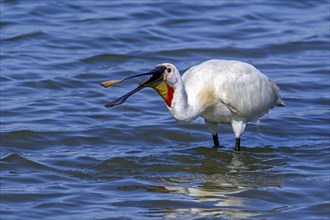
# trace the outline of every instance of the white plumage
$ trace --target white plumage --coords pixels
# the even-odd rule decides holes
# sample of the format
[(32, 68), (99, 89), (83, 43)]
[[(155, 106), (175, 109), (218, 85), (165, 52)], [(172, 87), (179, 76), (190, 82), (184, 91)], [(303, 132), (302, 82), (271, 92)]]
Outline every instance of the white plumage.
[[(247, 63), (233, 60), (208, 60), (187, 70), (182, 76), (173, 64), (165, 63), (158, 65), (156, 69), (149, 73), (137, 75), (139, 76), (149, 74), (153, 75), (150, 79), (142, 84), (135, 90), (106, 106), (111, 107), (121, 104), (133, 93), (147, 86), (154, 88), (165, 100), (170, 113), (176, 120), (189, 122), (195, 119), (199, 116), (203, 117), (207, 126), (212, 134), (215, 146), (219, 145), (217, 133), (218, 133), (218, 123), (222, 123), (231, 124), (236, 137), (236, 150), (240, 150), (240, 139), (245, 129), (246, 123), (249, 121), (255, 120), (267, 113), (267, 111), (275, 106), (284, 106), (283, 102), (280, 98), (278, 86), (272, 81), (253, 66)], [(113, 81), (108, 81), (109, 85), (113, 85)]]

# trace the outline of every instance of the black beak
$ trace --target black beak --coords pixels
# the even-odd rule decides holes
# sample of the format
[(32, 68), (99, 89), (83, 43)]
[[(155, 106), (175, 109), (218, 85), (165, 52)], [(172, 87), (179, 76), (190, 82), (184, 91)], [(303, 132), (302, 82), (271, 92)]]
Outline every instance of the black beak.
[[(119, 105), (125, 102), (127, 99), (129, 97), (135, 93), (146, 87), (147, 87), (156, 82), (163, 80), (163, 74), (166, 68), (167, 67), (161, 66), (157, 66), (156, 68), (151, 71), (147, 73), (139, 74), (128, 77), (123, 79), (124, 80), (133, 78), (146, 75), (152, 75), (149, 79), (140, 84), (138, 87), (119, 98), (114, 101), (110, 102), (105, 105), (106, 108), (111, 108)], [(118, 80), (118, 82), (121, 82), (123, 80)], [(106, 86), (101, 83), (101, 85)]]

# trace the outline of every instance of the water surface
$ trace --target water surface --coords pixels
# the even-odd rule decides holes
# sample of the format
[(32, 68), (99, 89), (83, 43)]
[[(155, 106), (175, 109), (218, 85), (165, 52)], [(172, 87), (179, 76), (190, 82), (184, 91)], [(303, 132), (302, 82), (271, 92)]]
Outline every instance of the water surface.
[[(1, 7), (1, 194), (0, 213), (2, 219), (193, 219), (329, 219), (329, 175), (329, 122), (329, 55), (329, 1), (182, 1), (177, 3), (144, 1), (19, 1), (1, 0)], [(133, 79), (109, 89), (101, 88), (98, 83), (106, 80), (120, 78), (150, 70), (159, 63), (170, 62), (183, 72), (191, 66), (212, 58), (241, 60), (254, 65), (279, 85), (286, 107), (273, 109), (259, 121), (248, 124), (242, 140), (242, 151), (234, 152), (234, 136), (230, 126), (220, 125), (220, 141), (224, 148), (213, 150), (211, 136), (200, 118), (189, 124), (176, 122), (169, 114), (162, 99), (151, 89), (144, 90), (129, 98), (124, 105), (110, 110), (103, 107), (106, 102), (113, 100), (136, 86), (140, 79)]]

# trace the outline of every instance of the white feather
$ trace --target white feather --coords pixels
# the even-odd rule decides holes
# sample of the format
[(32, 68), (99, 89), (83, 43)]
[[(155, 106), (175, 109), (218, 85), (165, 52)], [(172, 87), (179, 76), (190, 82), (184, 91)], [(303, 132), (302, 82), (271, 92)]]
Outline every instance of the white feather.
[(236, 138), (240, 138), (245, 128), (246, 122), (257, 119), (267, 113), (267, 111), (277, 105), (285, 106), (283, 102), (280, 98), (278, 86), (271, 80), (250, 64), (238, 61), (230, 60), (209, 60), (190, 68), (183, 74), (182, 78), (174, 65), (170, 64), (162, 64), (173, 68), (172, 73), (166, 74), (164, 78), (167, 83), (174, 88), (174, 96), (172, 101), (172, 105), (169, 110), (173, 117), (180, 121), (191, 121), (200, 116), (204, 118), (207, 125), (213, 135), (217, 134), (217, 123), (228, 123), (232, 125)]

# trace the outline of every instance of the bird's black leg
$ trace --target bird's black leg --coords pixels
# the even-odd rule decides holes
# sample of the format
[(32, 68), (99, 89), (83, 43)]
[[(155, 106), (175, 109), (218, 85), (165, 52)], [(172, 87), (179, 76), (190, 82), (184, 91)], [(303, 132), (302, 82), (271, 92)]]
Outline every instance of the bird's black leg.
[(214, 143), (214, 148), (216, 148), (220, 146), (219, 143), (218, 134), (214, 135), (212, 135)]
[(238, 151), (240, 151), (240, 138), (236, 138), (235, 150)]

